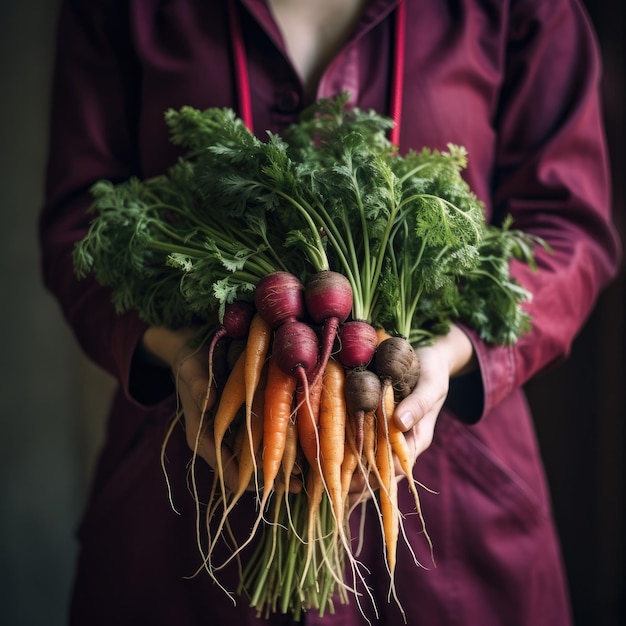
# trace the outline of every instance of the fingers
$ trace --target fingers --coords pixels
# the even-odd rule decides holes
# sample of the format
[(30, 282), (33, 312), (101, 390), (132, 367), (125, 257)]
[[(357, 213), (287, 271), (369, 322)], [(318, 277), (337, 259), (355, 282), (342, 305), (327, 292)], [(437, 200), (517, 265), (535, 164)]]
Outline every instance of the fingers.
[[(208, 354), (206, 349), (193, 349), (189, 346), (184, 346), (179, 352), (174, 363), (173, 368), (179, 390), (179, 395), (185, 390), (187, 399), (193, 401), (199, 409), (206, 409), (211, 408), (215, 400), (215, 395), (213, 391), (209, 389), (208, 378)], [(207, 406), (207, 402), (212, 403)]]
[[(215, 469), (217, 464), (217, 458), (214, 438), (212, 434), (210, 409), (214, 406), (216, 399), (216, 393), (214, 388), (209, 388), (208, 379), (208, 356), (206, 350), (187, 347), (180, 350), (176, 360), (175, 371), (179, 400), (183, 411), (187, 444), (192, 451)], [(229, 445), (222, 445), (223, 472), (226, 485), (231, 489), (237, 488), (238, 471), (237, 460)]]
[(449, 371), (444, 355), (433, 346), (417, 350), (421, 365), (421, 373), (417, 384), (411, 393), (398, 404), (394, 413), (394, 418), (399, 427), (406, 433), (423, 422), (419, 428), (417, 436), (419, 440), (430, 445), (429, 439), (432, 440), (432, 431), (438, 415), (446, 399), (449, 388)]
[(407, 443), (412, 454), (413, 464), (421, 454), (431, 446), (433, 440), (435, 427), (441, 407), (429, 411), (415, 424), (411, 430), (405, 433)]
[(437, 339), (432, 345), (418, 348), (416, 352), (420, 361), (421, 371), (419, 380), (412, 393), (397, 406), (394, 417), (399, 427), (406, 432), (420, 422), (425, 421), (418, 434), (418, 440), (426, 444), (432, 435), (431, 430), (448, 394), (450, 377), (471, 371), (478, 366), (473, 346), (467, 334), (453, 324), (448, 334)]

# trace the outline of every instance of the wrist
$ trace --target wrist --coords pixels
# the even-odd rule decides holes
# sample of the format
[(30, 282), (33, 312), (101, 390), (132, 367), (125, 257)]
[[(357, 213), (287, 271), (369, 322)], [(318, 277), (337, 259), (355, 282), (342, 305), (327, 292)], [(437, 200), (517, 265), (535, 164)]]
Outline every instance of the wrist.
[(438, 347), (444, 350), (449, 368), (450, 377), (465, 375), (477, 369), (477, 361), (473, 345), (468, 335), (458, 326), (452, 325), (448, 334), (438, 339), (436, 343)]
[(165, 327), (148, 327), (144, 333), (139, 346), (144, 360), (156, 366), (167, 367), (172, 369), (178, 355), (182, 347), (187, 344), (194, 335), (194, 331), (191, 329), (172, 330)]

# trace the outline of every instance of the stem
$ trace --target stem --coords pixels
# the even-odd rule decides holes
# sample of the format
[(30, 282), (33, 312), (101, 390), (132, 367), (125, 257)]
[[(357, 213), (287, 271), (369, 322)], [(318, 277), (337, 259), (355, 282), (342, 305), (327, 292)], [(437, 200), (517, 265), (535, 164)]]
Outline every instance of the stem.
[(475, 269), (472, 271), (472, 275), (477, 275), (484, 276), (488, 278), (496, 284), (507, 297), (508, 299), (517, 304), (517, 301), (509, 290), (505, 288), (501, 281), (495, 276), (486, 270)]
[(410, 178), (419, 171), (429, 166), (431, 164), (427, 163), (423, 163), (419, 165), (418, 165), (411, 170), (404, 174), (403, 176), (399, 177), (399, 179), (402, 184), (402, 185)]
[[(393, 199), (386, 227), (380, 242), (380, 247), (374, 267), (374, 271), (367, 287), (374, 292), (376, 291), (387, 253), (393, 258), (395, 252), (389, 247), (389, 243), (396, 225), (396, 218), (402, 207), (402, 203), (395, 201), (395, 196), (391, 193)], [(393, 184), (391, 170), (385, 170), (387, 178), (388, 188), (393, 193)]]
[(442, 197), (426, 193), (421, 193), (417, 194), (414, 194), (403, 199), (400, 204), (403, 207), (412, 201), (423, 199), (431, 199), (436, 200), (439, 205), (442, 209), (443, 220), (449, 233), (448, 220), (445, 216), (445, 211), (443, 211), (443, 206), (446, 206), (464, 218), (474, 232), (476, 240), (480, 241), (482, 237), (482, 233), (471, 218), (466, 211), (464, 211), (451, 202)]
[[(323, 229), (324, 231), (328, 232), (327, 224), (320, 220), (318, 215), (310, 204), (306, 202), (306, 207), (291, 196), (280, 190), (277, 190), (264, 183), (257, 183), (262, 187), (272, 191), (285, 200), (295, 208), (296, 208), (309, 227), (310, 231), (313, 236), (316, 243), (316, 250), (319, 256), (314, 265), (318, 271), (330, 269), (327, 256), (325, 252), (319, 229)], [(311, 216), (315, 215), (320, 223), (316, 224)]]

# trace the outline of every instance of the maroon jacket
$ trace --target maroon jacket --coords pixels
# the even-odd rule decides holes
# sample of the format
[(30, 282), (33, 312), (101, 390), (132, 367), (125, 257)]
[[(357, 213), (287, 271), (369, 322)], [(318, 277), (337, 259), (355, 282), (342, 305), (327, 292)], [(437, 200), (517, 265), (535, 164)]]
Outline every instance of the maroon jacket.
[[(598, 51), (585, 15), (575, 0), (408, 0), (400, 148), (444, 148), (449, 141), (468, 147), (470, 164), (466, 177), (494, 219), (511, 212), (517, 227), (544, 237), (554, 249), (551, 255), (540, 251), (538, 273), (515, 265), (514, 273), (533, 293), (534, 329), (513, 347), (491, 347), (474, 338), (481, 375), (453, 382), (449, 405), (439, 418), (433, 446), (418, 459), (414, 475), (437, 493), (423, 493), (423, 512), (435, 547), (436, 568), (418, 569), (402, 547), (397, 570), (398, 592), (410, 625), (557, 626), (570, 623), (568, 600), (545, 479), (522, 386), (540, 370), (564, 358), (599, 293), (616, 272), (620, 251), (611, 222), (607, 158), (600, 115)], [(105, 288), (73, 277), (71, 251), (88, 224), (89, 186), (97, 179), (157, 175), (177, 157), (162, 119), (165, 109), (182, 105), (236, 107), (242, 77), (235, 72), (227, 0), (67, 0), (62, 9), (52, 111), (47, 196), (41, 220), (44, 277), (86, 353), (120, 381), (93, 490), (80, 531), (81, 550), (72, 613), (74, 625), (260, 624), (241, 599), (236, 606), (203, 574), (189, 579), (199, 564), (194, 532), (194, 507), (185, 485), (189, 451), (179, 431), (168, 446), (168, 470), (178, 514), (171, 509), (160, 464), (161, 443), (175, 404), (170, 377), (132, 360), (144, 325), (132, 314), (116, 317)], [(237, 1), (238, 22), (244, 35), (255, 132), (280, 131), (309, 102), (264, 0)], [(353, 35), (322, 77), (317, 97), (349, 89), (359, 107), (388, 111), (394, 45), (393, 28), (397, 0), (372, 0)], [(387, 603), (387, 580), (374, 511), (368, 510), (368, 540), (361, 558), (368, 565), (383, 624), (402, 624), (396, 605)], [(305, 624), (362, 624), (354, 602), (323, 619), (308, 613)], [(405, 526), (421, 562), (429, 563), (419, 526), (410, 515)], [(235, 530), (244, 534), (253, 514), (253, 503), (240, 504)], [(411, 496), (400, 488), (406, 511), (412, 510)], [(233, 588), (235, 571), (224, 571), (225, 581)], [(272, 624), (291, 623), (279, 615)]]

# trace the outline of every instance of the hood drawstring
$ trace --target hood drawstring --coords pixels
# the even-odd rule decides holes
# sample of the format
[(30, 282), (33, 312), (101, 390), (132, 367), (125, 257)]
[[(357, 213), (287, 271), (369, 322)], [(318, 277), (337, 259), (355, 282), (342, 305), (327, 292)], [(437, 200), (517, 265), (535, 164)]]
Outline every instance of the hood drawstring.
[[(390, 131), (389, 139), (395, 146), (399, 146), (402, 108), (404, 63), (405, 55), (405, 35), (406, 9), (404, 0), (400, 0), (396, 12), (394, 23), (394, 49), (391, 72), (390, 110), (389, 115), (394, 122), (394, 126)], [(253, 120), (248, 67), (244, 41), (236, 6), (234, 0), (229, 0), (228, 7), (231, 38), (237, 86), (238, 114), (249, 129), (253, 130)]]

